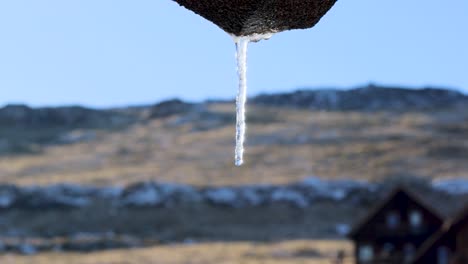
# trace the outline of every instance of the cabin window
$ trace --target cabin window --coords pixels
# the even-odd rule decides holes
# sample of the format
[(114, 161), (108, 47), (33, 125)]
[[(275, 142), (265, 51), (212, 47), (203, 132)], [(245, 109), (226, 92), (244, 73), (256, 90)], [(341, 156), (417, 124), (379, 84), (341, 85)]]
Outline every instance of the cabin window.
[(387, 215), (386, 221), (387, 227), (394, 229), (398, 227), (400, 224), (400, 215), (398, 212), (394, 211), (395, 212), (389, 212)]
[(423, 222), (423, 217), (421, 212), (416, 210), (414, 210), (410, 212), (409, 217), (409, 221), (411, 226), (416, 228), (421, 227), (421, 226)]
[(437, 264), (449, 264), (450, 258), (450, 249), (444, 246), (440, 247), (439, 247), (437, 251)]
[(373, 260), (374, 256), (374, 251), (372, 246), (368, 245), (362, 245), (364, 246), (360, 246), (359, 249), (358, 256), (360, 261), (365, 263), (366, 262), (370, 262)]
[(381, 251), (382, 256), (387, 257), (391, 256), (392, 252), (395, 250), (395, 246), (393, 244), (389, 243), (385, 243), (382, 248), (382, 253)]

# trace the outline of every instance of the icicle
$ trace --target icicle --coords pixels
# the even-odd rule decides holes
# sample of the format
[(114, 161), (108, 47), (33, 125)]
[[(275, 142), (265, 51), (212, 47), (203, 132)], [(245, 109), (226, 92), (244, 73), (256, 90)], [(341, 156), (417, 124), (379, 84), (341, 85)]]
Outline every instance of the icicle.
[(236, 127), (236, 137), (235, 160), (235, 165), (240, 167), (243, 163), (244, 143), (245, 139), (246, 127), (245, 113), (246, 111), (247, 89), (247, 51), (250, 38), (246, 37), (240, 37), (235, 39), (236, 44), (237, 58), (237, 66), (239, 81), (239, 85), (237, 97), (236, 102), (236, 112), (237, 116)]
[(236, 126), (236, 137), (235, 160), (235, 165), (240, 167), (243, 163), (244, 145), (246, 130), (246, 118), (245, 118), (247, 95), (247, 56), (248, 44), (251, 42), (257, 42), (261, 40), (266, 40), (272, 37), (275, 32), (269, 32), (271, 33), (259, 34), (255, 34), (248, 36), (233, 36), (236, 46), (237, 68), (239, 80), (239, 85), (238, 92), (236, 100), (236, 113), (237, 117)]

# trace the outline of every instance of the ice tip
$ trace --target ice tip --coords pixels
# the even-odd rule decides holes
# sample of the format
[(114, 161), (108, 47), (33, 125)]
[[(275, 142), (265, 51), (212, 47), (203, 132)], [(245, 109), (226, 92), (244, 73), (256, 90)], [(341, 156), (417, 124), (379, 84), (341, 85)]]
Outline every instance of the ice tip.
[(241, 167), (244, 163), (245, 162), (241, 159), (235, 161), (235, 166), (237, 167)]

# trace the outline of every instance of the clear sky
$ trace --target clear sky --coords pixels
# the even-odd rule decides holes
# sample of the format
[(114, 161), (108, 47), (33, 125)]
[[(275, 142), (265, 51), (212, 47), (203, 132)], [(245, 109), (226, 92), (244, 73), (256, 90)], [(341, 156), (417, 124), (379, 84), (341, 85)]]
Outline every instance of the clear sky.
[[(99, 107), (145, 103), (149, 103), (173, 97), (195, 100), (211, 98), (232, 98), (236, 95), (237, 82), (235, 70), (234, 45), (231, 37), (209, 22), (179, 6), (171, 0), (2, 0), (0, 4), (0, 105), (20, 102), (38, 106), (48, 105), (81, 104)], [(371, 82), (388, 85), (401, 85), (413, 87), (438, 86), (457, 88), (468, 92), (468, 0), (340, 0), (315, 28), (281, 33), (269, 40), (250, 45), (249, 54), (249, 94), (292, 90), (303, 87), (325, 87), (348, 88)]]

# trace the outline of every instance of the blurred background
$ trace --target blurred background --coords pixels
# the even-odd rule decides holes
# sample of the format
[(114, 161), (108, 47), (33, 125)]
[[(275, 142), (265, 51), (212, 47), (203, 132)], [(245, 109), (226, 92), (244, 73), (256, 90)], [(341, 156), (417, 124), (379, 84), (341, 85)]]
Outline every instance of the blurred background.
[[(449, 3), (438, 1), (339, 1), (313, 29), (284, 32), (249, 46), (248, 69), (249, 100), (245, 166), (234, 167), (235, 105), (237, 82), (234, 42), (230, 36), (214, 25), (170, 0), (156, 1), (33, 1), (0, 1), (0, 263), (353, 263), (403, 263), (401, 259), (379, 262), (387, 256), (410, 256), (408, 263), (433, 252), (442, 256), (437, 260), (458, 261), (468, 248), (454, 242), (438, 247), (430, 244), (438, 236), (455, 242), (466, 223), (463, 208), (468, 205), (468, 37), (466, 33), (468, 1), (456, 0)], [(377, 226), (374, 233), (401, 225), (411, 225), (416, 217), (428, 225), (412, 245), (413, 231), (408, 227), (381, 237), (369, 236), (362, 226)], [(449, 231), (440, 229), (445, 221), (459, 223)], [(395, 189), (403, 187), (404, 199)], [(419, 208), (421, 215), (413, 216), (414, 208)]]

